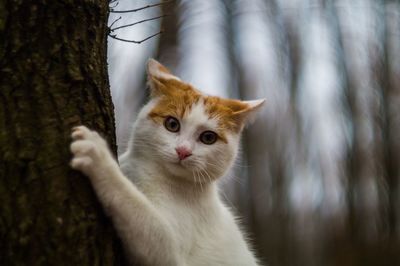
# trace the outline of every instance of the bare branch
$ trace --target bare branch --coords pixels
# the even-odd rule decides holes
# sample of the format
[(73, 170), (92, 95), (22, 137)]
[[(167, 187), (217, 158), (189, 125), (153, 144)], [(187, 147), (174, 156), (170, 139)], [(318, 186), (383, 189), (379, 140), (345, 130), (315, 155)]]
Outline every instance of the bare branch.
[[(112, 28), (112, 27), (115, 23), (121, 19), (122, 19), (121, 15), (118, 19), (114, 20), (110, 26), (108, 27), (111, 28)], [(111, 30), (110, 29), (110, 31), (111, 31)]]
[(124, 39), (117, 37), (117, 35), (115, 35), (109, 34), (108, 36), (114, 39), (125, 42), (139, 44), (154, 37), (163, 33), (163, 30), (160, 31), (154, 34), (147, 37), (146, 38), (139, 41)]
[(165, 4), (167, 4), (171, 2), (173, 2), (173, 0), (167, 0), (169, 1), (165, 1), (155, 4), (148, 5), (140, 8), (129, 10), (115, 10), (111, 9), (110, 12), (111, 13), (126, 13), (135, 12), (149, 8), (155, 7), (158, 6)]
[(154, 20), (169, 16), (171, 15), (167, 14), (165, 15), (163, 15), (147, 19), (146, 19), (129, 24), (123, 25), (112, 29), (112, 27), (111, 29), (112, 25), (117, 21), (114, 21), (110, 27), (110, 32), (112, 32), (116, 30), (132, 26), (145, 22)]

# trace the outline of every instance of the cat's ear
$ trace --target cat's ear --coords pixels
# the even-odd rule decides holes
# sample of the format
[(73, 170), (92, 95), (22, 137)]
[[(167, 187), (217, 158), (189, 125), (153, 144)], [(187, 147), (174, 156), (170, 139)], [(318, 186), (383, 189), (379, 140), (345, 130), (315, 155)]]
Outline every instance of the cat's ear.
[(166, 85), (167, 81), (172, 80), (180, 81), (180, 79), (172, 74), (168, 69), (157, 61), (153, 59), (149, 59), (147, 63), (147, 81), (149, 86), (151, 90), (151, 95), (154, 96), (159, 96), (157, 95), (168, 93), (168, 89)]
[(147, 73), (149, 78), (162, 79), (167, 80), (171, 79), (180, 80), (180, 79), (172, 74), (169, 69), (154, 59), (150, 58), (147, 63)]
[(239, 105), (240, 107), (235, 110), (233, 114), (234, 114), (234, 116), (238, 117), (240, 121), (244, 124), (248, 124), (253, 123), (255, 119), (257, 114), (261, 109), (264, 103), (265, 103), (265, 99), (257, 99), (259, 100), (244, 101), (240, 101), (241, 104)]

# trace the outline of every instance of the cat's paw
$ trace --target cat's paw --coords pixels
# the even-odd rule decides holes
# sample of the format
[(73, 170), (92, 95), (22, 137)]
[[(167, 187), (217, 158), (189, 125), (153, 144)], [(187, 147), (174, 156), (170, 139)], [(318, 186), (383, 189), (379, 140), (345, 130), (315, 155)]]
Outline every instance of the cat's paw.
[(73, 169), (79, 170), (91, 177), (95, 177), (105, 173), (107, 168), (115, 164), (115, 160), (114, 160), (105, 140), (95, 131), (90, 130), (84, 126), (73, 127), (72, 131), (71, 136), (73, 140), (70, 146), (70, 149), (73, 155), (73, 157), (70, 164)]

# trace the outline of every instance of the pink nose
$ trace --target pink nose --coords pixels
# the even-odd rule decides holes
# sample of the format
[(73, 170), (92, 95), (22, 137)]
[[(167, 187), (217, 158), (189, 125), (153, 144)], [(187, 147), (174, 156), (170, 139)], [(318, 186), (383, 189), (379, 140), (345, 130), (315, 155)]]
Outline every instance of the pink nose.
[(188, 157), (192, 155), (191, 151), (188, 149), (184, 147), (179, 147), (174, 149), (176, 150), (176, 151), (180, 160), (183, 160)]

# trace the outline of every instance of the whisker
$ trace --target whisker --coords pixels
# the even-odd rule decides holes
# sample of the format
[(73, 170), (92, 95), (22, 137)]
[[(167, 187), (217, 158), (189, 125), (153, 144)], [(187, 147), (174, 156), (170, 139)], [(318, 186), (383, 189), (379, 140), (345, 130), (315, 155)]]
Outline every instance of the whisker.
[(204, 173), (206, 174), (208, 178), (210, 183), (212, 183), (212, 179), (210, 175), (205, 168), (204, 170), (203, 168)]
[(232, 208), (236, 211), (234, 212), (237, 212), (237, 210), (235, 206), (232, 202), (230, 199), (229, 201), (229, 199), (225, 193), (222, 189), (219, 189), (219, 191), (223, 197), (230, 206), (228, 206)]
[(207, 162), (205, 163), (216, 168), (221, 171), (225, 170), (224, 167), (223, 167), (220, 165), (209, 162)]
[(197, 172), (199, 173), (199, 182), (200, 180), (199, 184), (200, 182), (201, 191), (203, 191), (202, 180), (203, 182), (202, 177), (203, 177), (201, 173), (201, 171)]
[(229, 177), (231, 178), (231, 179), (239, 184), (239, 185), (244, 186), (244, 184), (240, 179), (239, 177), (233, 175)]
[(233, 164), (233, 167), (246, 168), (250, 168), (251, 166), (252, 165), (246, 164), (242, 164), (241, 162), (237, 161), (236, 160)]
[[(228, 177), (231, 178), (240, 185), (243, 186), (244, 184), (245, 183), (241, 182), (240, 178), (239, 178), (235, 175), (230, 176)], [(218, 168), (216, 169), (221, 171), (225, 170), (224, 168), (217, 164), (210, 162), (205, 162), (209, 165)]]
[(194, 173), (195, 169), (194, 171), (192, 169), (191, 173), (192, 172), (193, 177), (195, 181), (194, 184), (196, 184), (196, 180), (195, 171)]

